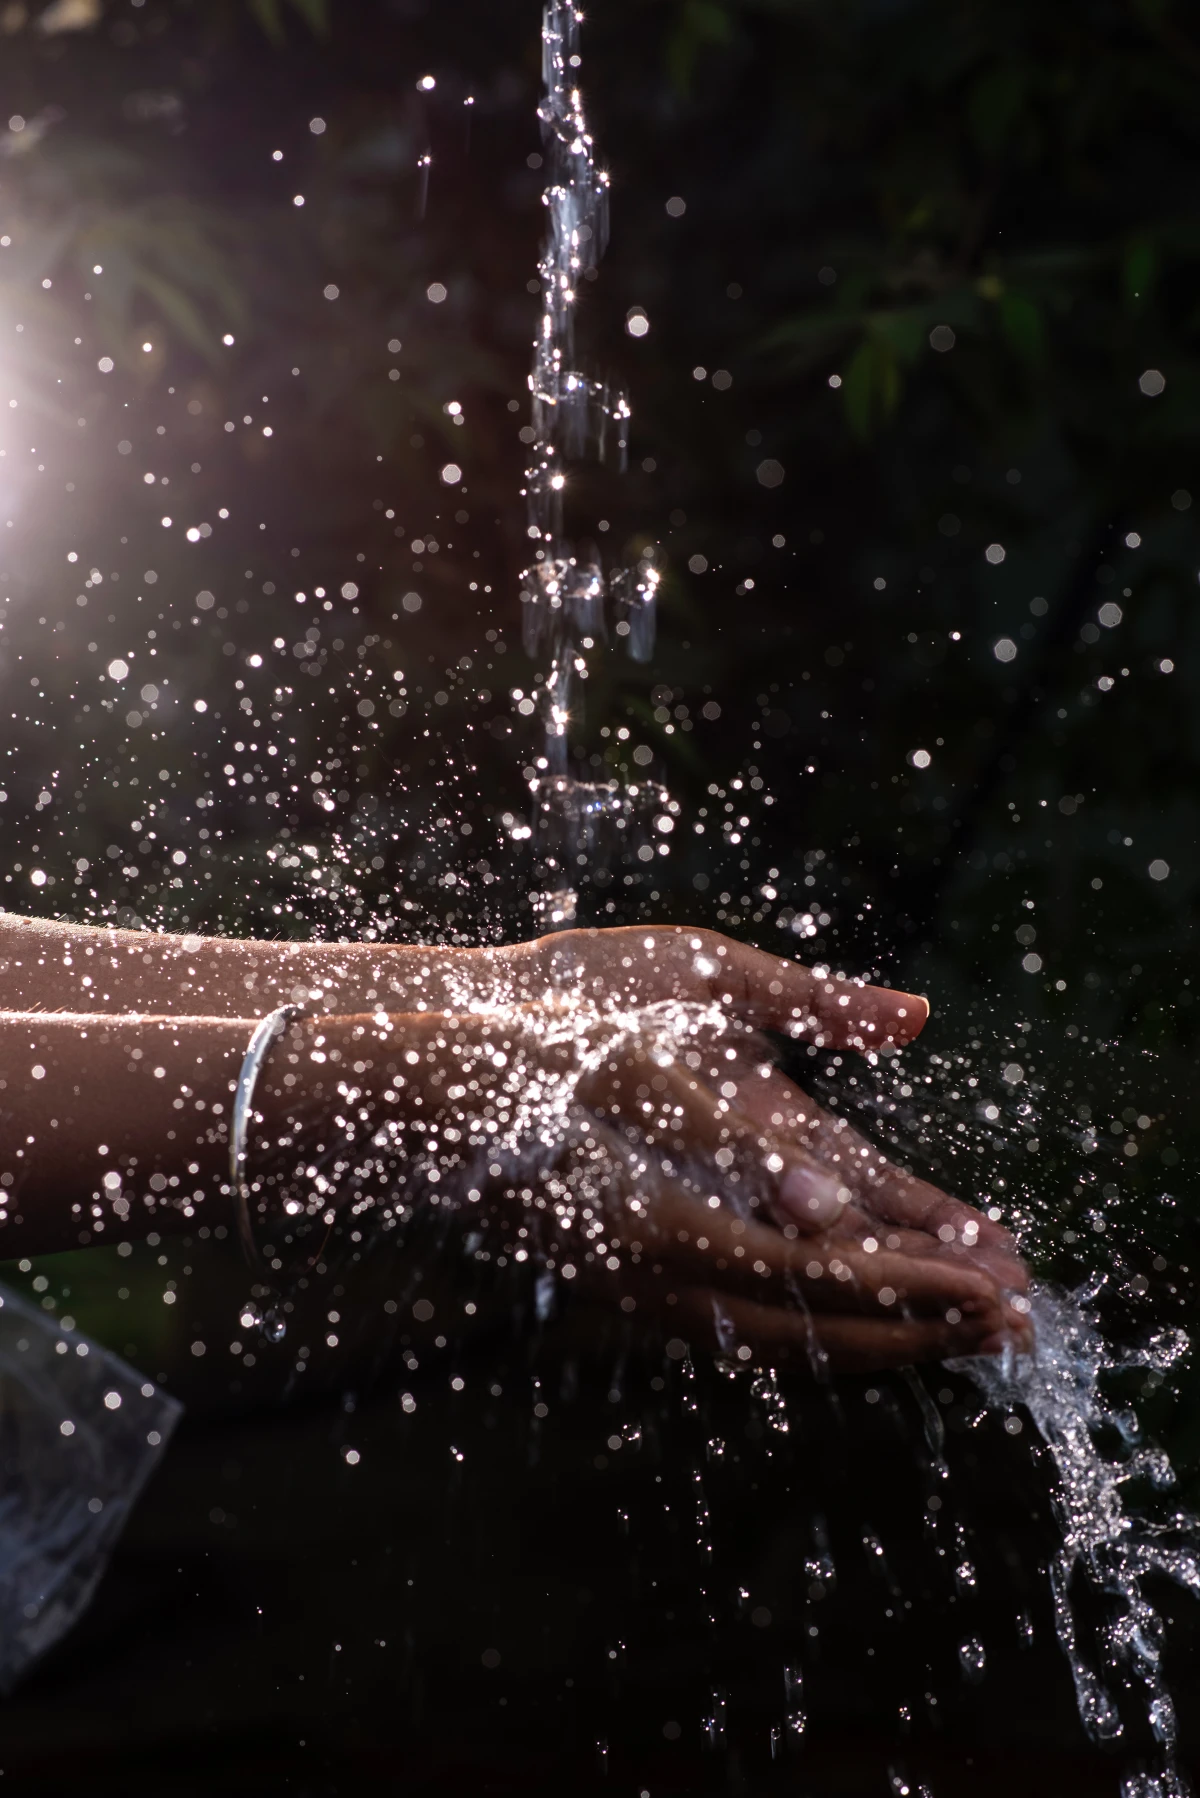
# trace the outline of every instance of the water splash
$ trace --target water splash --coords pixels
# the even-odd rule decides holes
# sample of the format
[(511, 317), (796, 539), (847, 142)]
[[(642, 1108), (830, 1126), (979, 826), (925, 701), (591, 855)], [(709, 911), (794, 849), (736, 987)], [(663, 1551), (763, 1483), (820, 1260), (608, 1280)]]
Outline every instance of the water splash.
[[(1179, 1798), (1189, 1790), (1174, 1764), (1177, 1722), (1162, 1668), (1163, 1621), (1146, 1589), (1149, 1579), (1162, 1575), (1200, 1597), (1200, 1559), (1196, 1519), (1180, 1511), (1160, 1522), (1127, 1510), (1121, 1490), (1131, 1480), (1144, 1479), (1161, 1491), (1174, 1479), (1165, 1455), (1142, 1442), (1136, 1417), (1106, 1396), (1102, 1377), (1137, 1365), (1163, 1371), (1187, 1352), (1183, 1331), (1161, 1331), (1139, 1350), (1119, 1355), (1105, 1344), (1091, 1310), (1106, 1281), (1101, 1274), (1072, 1296), (1041, 1286), (1031, 1295), (1036, 1344), (1029, 1356), (969, 1359), (956, 1364), (972, 1376), (993, 1406), (1025, 1407), (1051, 1454), (1058, 1477), (1055, 1501), (1064, 1541), (1049, 1570), (1055, 1628), (1072, 1673), (1080, 1717), (1094, 1741), (1115, 1743), (1126, 1731), (1112, 1684), (1139, 1689), (1158, 1765), (1129, 1775), (1123, 1781), (1123, 1798)], [(1104, 1617), (1099, 1644), (1103, 1665), (1095, 1666), (1080, 1642), (1076, 1582), (1089, 1591)]]
[[(568, 461), (593, 448), (606, 460), (613, 450), (622, 469), (627, 455), (630, 409), (625, 392), (580, 373), (575, 365), (575, 310), (580, 279), (595, 268), (608, 240), (608, 177), (596, 164), (594, 142), (586, 126), (578, 77), (580, 10), (569, 0), (548, 0), (542, 26), (544, 96), (539, 111), (546, 156), (546, 229), (539, 269), (543, 301), (530, 378), (533, 440), (525, 490), (533, 559), (522, 575), (523, 637), (527, 652), (546, 661), (537, 692), (545, 745), (530, 783), (535, 799), (538, 888), (533, 897), (535, 913), (543, 929), (567, 928), (576, 921), (578, 871), (602, 849), (610, 853), (611, 836), (596, 837), (600, 821), (625, 827), (643, 817), (646, 795), (613, 783), (594, 785), (577, 781), (568, 773), (568, 732), (577, 685), (589, 678), (588, 655), (614, 637), (636, 661), (648, 661), (653, 649), (659, 572), (649, 550), (632, 566), (604, 570), (595, 543), (574, 545), (566, 534), (564, 516)], [(667, 798), (660, 790), (649, 802), (662, 810)]]

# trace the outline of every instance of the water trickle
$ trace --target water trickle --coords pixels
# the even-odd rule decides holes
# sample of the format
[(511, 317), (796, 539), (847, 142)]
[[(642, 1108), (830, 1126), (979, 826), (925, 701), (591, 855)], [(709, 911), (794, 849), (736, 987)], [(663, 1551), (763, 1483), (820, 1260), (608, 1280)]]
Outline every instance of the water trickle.
[(709, 1711), (704, 1726), (706, 1739), (710, 1747), (715, 1748), (721, 1747), (725, 1743), (727, 1724), (727, 1695), (723, 1687), (715, 1687), (711, 1692)]
[(820, 1599), (833, 1591), (836, 1585), (836, 1569), (830, 1546), (825, 1519), (818, 1515), (811, 1520), (812, 1550), (804, 1563), (810, 1598)]
[(635, 661), (648, 661), (653, 649), (659, 571), (647, 546), (634, 566), (604, 569), (594, 542), (572, 543), (564, 524), (569, 462), (594, 449), (604, 461), (613, 453), (623, 469), (627, 452), (630, 409), (625, 393), (578, 371), (575, 354), (575, 311), (579, 281), (596, 266), (607, 242), (608, 177), (596, 164), (594, 142), (586, 126), (578, 77), (580, 11), (571, 0), (548, 0), (542, 26), (544, 96), (539, 111), (546, 157), (546, 225), (539, 270), (543, 302), (530, 377), (533, 441), (526, 477), (527, 533), (534, 557), (522, 576), (523, 639), (528, 653), (545, 661), (537, 693), (545, 746), (532, 777), (538, 874), (532, 909), (541, 930), (568, 928), (577, 921), (579, 870), (610, 860), (617, 850), (654, 856), (653, 827), (672, 815), (669, 795), (651, 783), (594, 782), (577, 779), (570, 771), (568, 734), (576, 692), (589, 675), (589, 657), (615, 638)]
[(785, 1725), (791, 1740), (796, 1741), (804, 1734), (807, 1721), (803, 1706), (803, 1669), (798, 1665), (789, 1664), (784, 1667)]

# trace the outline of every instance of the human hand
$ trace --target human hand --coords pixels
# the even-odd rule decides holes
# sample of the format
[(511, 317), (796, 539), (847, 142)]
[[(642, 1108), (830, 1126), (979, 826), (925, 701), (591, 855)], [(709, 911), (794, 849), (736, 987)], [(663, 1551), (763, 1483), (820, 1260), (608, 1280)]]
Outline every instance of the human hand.
[[(764, 953), (711, 932), (684, 927), (639, 927), (567, 931), (507, 950), (522, 991), (532, 995), (536, 989), (578, 991), (598, 1004), (642, 1006), (669, 1002), (712, 1003), (748, 1026), (765, 1026), (827, 1046), (864, 1051), (907, 1044), (920, 1033), (930, 1010), (922, 997), (837, 977)], [(886, 1246), (900, 1253), (968, 1261), (991, 1275), (1002, 1289), (1024, 1293), (1030, 1277), (1009, 1233), (975, 1210), (898, 1167), (842, 1119), (831, 1117), (760, 1055), (752, 1074), (735, 1073), (737, 1107), (758, 1124), (812, 1151), (815, 1158), (849, 1188), (854, 1203), (844, 1211), (838, 1228), (863, 1240), (884, 1224)], [(795, 1221), (812, 1224), (811, 1214)]]
[[(820, 1111), (774, 1069), (761, 1065), (747, 1082), (729, 1079), (736, 1048), (724, 1038), (713, 1044), (702, 1031), (675, 1061), (633, 1039), (620, 1043), (581, 1082), (580, 1098), (653, 1153), (640, 1163), (640, 1198), (630, 1196), (631, 1172), (609, 1174), (608, 1221), (667, 1282), (666, 1299), (696, 1323), (705, 1339), (794, 1353), (800, 1343), (840, 1368), (878, 1367), (953, 1353), (943, 1345), (956, 1326), (980, 1354), (1028, 1342), (1029, 1326), (1021, 1295), (1028, 1277), (1007, 1236), (977, 1212), (903, 1173), (839, 1120)], [(663, 1288), (643, 1279), (634, 1282), (641, 1299), (663, 1312)], [(608, 1260), (607, 1268), (628, 1284), (629, 1270)], [(880, 1216), (895, 1219), (897, 1228), (879, 1227)], [(621, 1120), (636, 1118), (637, 1138)], [(640, 1222), (629, 1237), (631, 1210)]]
[[(345, 1046), (357, 1074), (372, 1068), (363, 1039), (374, 1039), (388, 1057), (381, 1066), (392, 1084), (382, 1095), (403, 1113), (392, 1125), (423, 1137), (423, 1152), (444, 1204), (454, 1188), (488, 1213), (516, 1259), (530, 1254), (632, 1310), (641, 1307), (704, 1339), (770, 1356), (823, 1353), (838, 1367), (881, 1366), (939, 1355), (979, 1353), (1026, 1329), (987, 1271), (963, 1263), (896, 1252), (870, 1238), (839, 1175), (792, 1132), (759, 1123), (730, 1105), (729, 1044), (713, 1043), (707, 1022), (679, 1041), (680, 1018), (654, 1032), (560, 1000), (467, 1016), (445, 1014), (349, 1021), (358, 1041)], [(723, 1202), (732, 1194), (744, 1215), (737, 1215)]]
[(765, 1059), (737, 1079), (736, 1105), (746, 1117), (807, 1146), (811, 1153), (847, 1187), (852, 1198), (841, 1227), (857, 1235), (875, 1234), (887, 1248), (909, 1255), (932, 1255), (970, 1263), (991, 1275), (1003, 1290), (1023, 1295), (1031, 1280), (1010, 1233), (976, 1209), (953, 1198), (895, 1164), (843, 1118), (828, 1113)]
[(567, 931), (485, 954), (518, 998), (541, 1000), (557, 993), (573, 994), (600, 1007), (639, 1007), (666, 1003), (713, 1004), (740, 1022), (835, 1047), (861, 1050), (906, 1044), (918, 1034), (930, 1011), (924, 998), (832, 975), (752, 948), (709, 930), (682, 926), (631, 926)]

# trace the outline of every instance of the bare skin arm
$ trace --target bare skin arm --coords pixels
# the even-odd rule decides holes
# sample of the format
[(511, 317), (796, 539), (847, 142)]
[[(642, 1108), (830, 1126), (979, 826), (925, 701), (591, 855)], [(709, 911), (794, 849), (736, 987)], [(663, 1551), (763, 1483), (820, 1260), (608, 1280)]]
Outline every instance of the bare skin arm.
[(0, 1003), (6, 1010), (253, 1018), (288, 1002), (309, 1011), (345, 1016), (376, 1005), (387, 1011), (442, 1011), (466, 1006), (474, 996), (509, 1003), (543, 999), (553, 991), (637, 1007), (674, 1000), (717, 1003), (748, 1023), (767, 1023), (847, 1048), (909, 1042), (928, 1016), (928, 1004), (918, 997), (829, 975), (731, 941), (711, 931), (662, 926), (579, 930), (514, 945), (474, 948), (255, 940), (136, 931), (38, 919), (0, 912)]
[[(830, 1045), (865, 1050), (909, 1042), (929, 1015), (925, 1000), (767, 955), (703, 929), (652, 926), (565, 932), (533, 942), (479, 949), (260, 942), (103, 929), (0, 915), (0, 1004), (41, 1014), (145, 1014), (165, 1045), (153, 1064), (166, 1066), (167, 1048), (183, 1058), (179, 1078), (202, 1065), (217, 1083), (207, 1099), (206, 1125), (219, 1139), (228, 1092), (255, 1019), (282, 1003), (296, 1003), (317, 1022), (368, 1008), (431, 1018), (466, 1006), (561, 1003), (564, 996), (612, 1012), (672, 1004), (707, 1005), (746, 1025), (763, 1025)], [(841, 1212), (814, 1188), (781, 1191), (776, 1221), (793, 1216), (803, 1228), (836, 1228), (839, 1239), (881, 1234), (884, 1247), (912, 1259), (932, 1256), (964, 1262), (987, 1275), (993, 1289), (1022, 1290), (1029, 1279), (1009, 1235), (978, 1213), (912, 1178), (822, 1113), (791, 1083), (765, 1066), (748, 1082), (738, 1080), (738, 1103), (749, 1119), (775, 1133), (797, 1168), (821, 1166), (827, 1190), (844, 1181), (856, 1201)], [(36, 1231), (63, 1229), (77, 1242), (95, 1200), (63, 1181), (61, 1168)], [(144, 1170), (180, 1135), (174, 1115), (127, 1150)], [(141, 1109), (138, 1099), (112, 1091), (87, 1140), (107, 1143), (114, 1130), (99, 1127), (123, 1106)], [(99, 1101), (111, 1082), (88, 1089), (90, 1052), (72, 1083)], [(123, 1071), (136, 1081), (141, 1059), (115, 1052), (112, 1077)], [(184, 1184), (190, 1161), (205, 1168), (206, 1138), (172, 1174)], [(78, 1019), (95, 1050), (97, 1024)], [(164, 1028), (172, 1018), (184, 1034), (177, 1043)], [(78, 1211), (61, 1211), (67, 1193)]]
[(309, 1011), (347, 1014), (378, 1003), (389, 1010), (441, 1009), (447, 998), (448, 956), (471, 957), (476, 951), (445, 951), (414, 946), (281, 942), (153, 933), (30, 918), (0, 912), (0, 1004), (10, 1010), (253, 1019), (288, 1002)]
[[(573, 1133), (559, 1129), (538, 1171), (516, 1187), (481, 1180), (481, 1213), (514, 1244), (536, 1225), (566, 1277), (577, 1275), (630, 1310), (639, 1307), (705, 1340), (730, 1327), (755, 1347), (805, 1356), (816, 1341), (842, 1366), (880, 1366), (931, 1355), (980, 1352), (1025, 1329), (990, 1275), (972, 1266), (898, 1254), (822, 1226), (838, 1216), (837, 1183), (805, 1149), (739, 1119), (712, 1086), (713, 1074), (673, 1064), (658, 1086), (663, 1061), (637, 1039), (602, 1037), (583, 1055), (576, 1034), (554, 1031), (560, 1014), (533, 1007), (503, 1018), (436, 1014), (300, 1020), (273, 1049), (260, 1081), (255, 1146), (262, 1166), (273, 1142), (292, 1168), (332, 1150), (346, 1164), (327, 1189), (334, 1208), (343, 1202), (346, 1169), (381, 1138), (401, 1187), (413, 1154), (424, 1153), (450, 1182), (510, 1129), (524, 1143), (541, 1118), (582, 1120)], [(253, 1020), (0, 1014), (0, 1254), (29, 1253), (233, 1221), (226, 1180), (230, 1094)], [(634, 1138), (679, 1153), (709, 1153), (727, 1143), (758, 1161), (769, 1203), (800, 1193), (823, 1201), (800, 1228), (735, 1216), (662, 1163), (629, 1155)], [(278, 1222), (280, 1195), (311, 1194), (311, 1166), (294, 1188), (276, 1188), (267, 1222)]]
[(227, 1129), (231, 1092), (254, 1021), (0, 1013), (0, 1184), (3, 1190), (0, 1255), (37, 1254), (164, 1231), (233, 1221), (221, 1184), (227, 1164)]

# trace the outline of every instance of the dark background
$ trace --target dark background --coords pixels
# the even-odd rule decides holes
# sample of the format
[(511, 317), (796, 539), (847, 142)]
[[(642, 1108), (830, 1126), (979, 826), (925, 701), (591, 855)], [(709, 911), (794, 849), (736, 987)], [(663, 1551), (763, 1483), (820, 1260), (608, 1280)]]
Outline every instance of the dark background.
[[(630, 472), (578, 469), (571, 520), (617, 560), (657, 543), (665, 575), (654, 664), (598, 663), (576, 731), (580, 761), (664, 778), (685, 814), (656, 878), (599, 874), (582, 897), (590, 918), (687, 917), (930, 993), (931, 1102), (910, 1121), (923, 1158), (968, 1198), (1000, 1201), (1044, 1269), (1067, 1281), (1103, 1266), (1115, 1330), (1187, 1317), (1198, 1230), (1192, 1213), (1197, 612), (1200, 377), (1199, 32), (1182, 4), (597, 0), (584, 34), (584, 93), (614, 189), (612, 247), (579, 305), (582, 361), (626, 380), (635, 405)], [(521, 479), (540, 209), (536, 3), (63, 2), (0, 7), (0, 333), (4, 904), (29, 912), (233, 931), (513, 938), (530, 930), (519, 827), (537, 734), (510, 697), (533, 678), (520, 650)], [(965, 1686), (954, 1660), (964, 1602), (920, 1527), (926, 1449), (903, 1381), (791, 1399), (799, 1422), (767, 1458), (768, 1426), (713, 1472), (714, 1567), (691, 1557), (691, 1468), (709, 1463), (670, 1369), (615, 1343), (537, 1342), (524, 1320), (422, 1355), (420, 1425), (403, 1423), (370, 1306), (300, 1399), (288, 1349), (237, 1377), (219, 1344), (243, 1289), (238, 1269), (200, 1243), (9, 1270), (190, 1399), (192, 1419), (136, 1520), (90, 1625), (8, 1713), (29, 1789), (98, 1776), (112, 1789), (297, 1791), (554, 1789), (564, 1776), (621, 1791), (899, 1791), (907, 1777), (945, 1791), (1115, 1789), (1115, 1768), (1084, 1745), (1044, 1599), (1048, 1475), (946, 1375), (926, 1379), (951, 1424), (960, 1515), (977, 1542), (989, 1676)], [(922, 1623), (890, 1646), (865, 1574), (847, 1571), (811, 1656), (811, 1518), (840, 1515), (836, 1561), (859, 1568), (866, 1526), (884, 1535)], [(1196, 1376), (1185, 1367), (1140, 1405), (1193, 1494), (1200, 1476)], [(1002, 1098), (1003, 1125), (957, 1154), (952, 1083), (967, 1066)], [(768, 1759), (785, 1661), (806, 1662), (811, 1727), (798, 1755)], [(508, 1396), (446, 1412), (446, 1354)], [(712, 1684), (731, 1690), (731, 1740), (705, 1752), (700, 1724)], [(1180, 1696), (1195, 1687), (1194, 1624), (1181, 1609), (1170, 1630)], [(636, 1476), (605, 1447), (614, 1416), (644, 1424)], [(357, 1415), (377, 1448), (351, 1474), (340, 1450)], [(535, 1466), (532, 1380), (556, 1397)], [(1040, 1647), (1022, 1661), (1011, 1615), (1028, 1605)], [(679, 1587), (669, 1605), (648, 1586), (659, 1558)], [(662, 1513), (657, 1472), (680, 1489)]]

